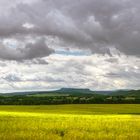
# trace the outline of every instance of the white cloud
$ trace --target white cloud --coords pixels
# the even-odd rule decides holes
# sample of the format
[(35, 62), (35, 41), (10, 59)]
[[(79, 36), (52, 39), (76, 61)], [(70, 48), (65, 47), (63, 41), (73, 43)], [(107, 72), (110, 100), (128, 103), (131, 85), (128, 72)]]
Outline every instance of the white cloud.
[(34, 28), (34, 25), (30, 23), (24, 23), (22, 26), (25, 28), (30, 29)]
[[(66, 87), (89, 88), (93, 90), (97, 90), (124, 89), (130, 89), (134, 88), (138, 89), (140, 80), (140, 62), (138, 58), (134, 57), (127, 57), (123, 54), (120, 58), (118, 55), (111, 57), (107, 55), (103, 56), (104, 55), (96, 55), (82, 56), (68, 55), (70, 56), (63, 55), (59, 55), (55, 54), (46, 58), (49, 65), (39, 64), (33, 64), (29, 65), (25, 62), (23, 63), (11, 61), (4, 62), (0, 62), (0, 67), (1, 71), (0, 72), (0, 87), (1, 91), (30, 90), (47, 90)], [(135, 66), (131, 65), (135, 63)]]

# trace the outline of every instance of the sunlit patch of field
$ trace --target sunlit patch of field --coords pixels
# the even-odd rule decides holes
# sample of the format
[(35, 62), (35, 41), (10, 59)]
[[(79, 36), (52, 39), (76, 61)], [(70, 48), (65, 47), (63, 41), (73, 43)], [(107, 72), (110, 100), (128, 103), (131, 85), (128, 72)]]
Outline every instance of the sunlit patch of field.
[[(70, 114), (70, 109), (68, 114), (63, 110), (64, 112), (62, 113), (54, 111), (55, 112), (49, 112), (49, 109), (54, 108), (54, 106), (38, 106), (41, 107), (45, 110), (40, 112), (36, 110), (34, 110), (35, 106), (34, 107), (28, 106), (21, 106), (22, 109), (20, 111), (20, 106), (4, 106), (0, 108), (0, 140), (140, 140), (140, 115), (134, 115), (124, 114), (126, 115), (118, 114), (104, 114), (100, 115), (95, 113), (94, 114), (88, 113), (94, 109), (88, 110), (88, 112), (83, 114), (74, 113)], [(65, 104), (64, 106), (56, 106), (56, 108), (65, 108)], [(71, 111), (73, 112), (72, 108), (76, 107), (75, 105), (71, 105)], [(93, 106), (95, 105), (88, 105)], [(11, 108), (11, 110), (8, 109)], [(81, 110), (82, 113), (82, 109), (79, 110)], [(17, 107), (17, 112), (16, 110)], [(82, 104), (81, 107), (82, 108)]]

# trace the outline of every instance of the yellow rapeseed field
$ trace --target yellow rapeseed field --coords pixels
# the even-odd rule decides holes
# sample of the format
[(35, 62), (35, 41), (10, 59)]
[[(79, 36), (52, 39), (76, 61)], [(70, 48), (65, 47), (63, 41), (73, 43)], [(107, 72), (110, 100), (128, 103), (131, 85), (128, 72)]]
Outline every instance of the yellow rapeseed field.
[[(89, 108), (87, 114), (83, 113), (78, 114), (78, 109), (76, 113), (70, 113), (70, 108), (76, 108), (81, 107), (79, 110), (82, 110), (82, 106), (85, 112), (84, 108), (89, 105), (83, 105), (77, 107), (76, 105), (72, 105), (69, 107), (64, 106), (59, 106), (59, 108), (67, 108), (68, 114), (65, 109), (62, 113), (54, 111), (50, 113), (49, 109), (50, 109), (56, 106), (40, 106), (44, 111), (39, 112), (39, 110), (34, 110), (35, 107), (25, 106), (25, 111), (23, 105), (22, 107), (16, 106), (6, 106), (0, 107), (0, 140), (140, 140), (140, 116), (132, 114), (108, 114), (110, 113), (104, 114), (96, 114), (98, 113), (91, 114), (92, 111), (96, 111), (95, 109), (89, 110), (91, 111), (88, 115)], [(102, 107), (105, 105), (95, 105), (97, 110), (97, 106)], [(94, 106), (93, 104), (88, 106)], [(58, 108), (58, 106), (55, 107)], [(48, 113), (47, 111), (48, 108)]]

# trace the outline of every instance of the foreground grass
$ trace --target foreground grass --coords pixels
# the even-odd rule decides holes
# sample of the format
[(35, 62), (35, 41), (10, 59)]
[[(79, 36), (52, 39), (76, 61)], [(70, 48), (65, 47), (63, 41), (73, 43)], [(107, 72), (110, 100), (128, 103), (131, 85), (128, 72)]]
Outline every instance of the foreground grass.
[[(120, 108), (121, 112), (125, 110), (124, 106), (122, 105), (114, 106), (114, 110), (112, 105), (63, 105), (59, 106), (0, 106), (0, 140), (140, 140), (140, 115), (126, 115), (125, 111), (124, 111), (125, 115), (121, 115), (121, 113), (118, 116), (118, 111), (114, 113), (116, 108)], [(131, 109), (131, 114), (135, 114), (136, 110), (140, 109), (140, 105), (131, 105), (133, 106), (126, 105), (126, 110), (129, 108), (129, 113)], [(107, 107), (112, 109), (107, 113)], [(96, 108), (102, 108), (103, 112), (100, 111)], [(134, 106), (137, 106), (136, 109), (134, 109)], [(87, 112), (85, 111), (87, 106)], [(79, 107), (79, 112), (77, 111)]]

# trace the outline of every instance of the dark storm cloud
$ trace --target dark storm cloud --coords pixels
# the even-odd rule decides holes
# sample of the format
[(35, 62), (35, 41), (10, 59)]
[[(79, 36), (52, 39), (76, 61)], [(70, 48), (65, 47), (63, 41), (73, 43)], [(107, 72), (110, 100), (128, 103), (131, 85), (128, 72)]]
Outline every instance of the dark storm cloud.
[[(77, 0), (73, 1), (67, 0), (60, 0), (62, 1), (54, 0), (53, 1), (47, 0), (36, 0), (36, 3), (31, 1), (30, 3), (25, 3), (21, 1), (15, 2), (15, 6), (9, 1), (2, 10), (6, 9), (5, 14), (0, 14), (0, 34), (1, 38), (5, 38), (10, 36), (14, 37), (19, 36), (35, 35), (39, 37), (42, 36), (47, 36), (56, 37), (63, 42), (65, 47), (77, 47), (83, 49), (90, 49), (94, 53), (107, 53), (111, 55), (111, 48), (115, 48), (120, 51), (128, 55), (140, 55), (140, 25), (140, 17), (138, 16), (140, 12), (140, 1), (138, 0), (101, 0)], [(23, 54), (19, 56), (15, 57), (14, 51), (13, 54), (9, 54), (9, 59), (25, 59), (25, 57), (31, 59), (37, 57), (44, 56), (47, 52), (47, 55), (51, 53), (47, 48), (48, 52), (44, 51), (44, 47), (35, 47), (34, 49), (32, 44), (28, 44), (23, 51), (23, 53), (19, 50), (16, 51), (16, 54)], [(32, 28), (24, 26), (22, 26), (26, 23), (33, 25)], [(1, 53), (0, 57), (5, 58)], [(6, 5), (11, 5), (11, 7)]]

